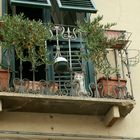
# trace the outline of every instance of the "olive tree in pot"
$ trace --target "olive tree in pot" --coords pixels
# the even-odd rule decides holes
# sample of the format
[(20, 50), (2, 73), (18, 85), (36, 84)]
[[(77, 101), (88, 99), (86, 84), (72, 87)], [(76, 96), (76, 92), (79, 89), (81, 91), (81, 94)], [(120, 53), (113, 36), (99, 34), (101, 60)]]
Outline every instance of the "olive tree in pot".
[[(85, 59), (88, 60), (90, 59), (93, 63), (94, 67), (95, 83), (90, 85), (95, 88), (91, 91), (93, 91), (95, 97), (103, 97), (107, 96), (110, 97), (115, 96), (113, 97), (117, 98), (116, 93), (115, 94), (113, 93), (112, 95), (113, 90), (109, 82), (112, 78), (111, 77), (112, 74), (116, 73), (117, 76), (114, 78), (117, 79), (115, 85), (117, 85), (119, 80), (118, 68), (112, 66), (108, 58), (108, 48), (111, 48), (117, 44), (120, 39), (124, 37), (125, 36), (121, 36), (118, 38), (108, 38), (105, 34), (106, 31), (110, 29), (111, 29), (112, 26), (116, 25), (116, 23), (111, 23), (103, 24), (101, 23), (103, 18), (103, 16), (96, 16), (98, 17), (94, 18), (92, 22), (78, 23), (78, 30), (82, 33), (86, 43), (85, 44), (86, 49), (88, 50), (86, 55), (84, 54), (81, 56)], [(97, 73), (100, 73), (104, 75), (101, 79), (100, 77), (97, 81)], [(102, 82), (102, 79), (106, 81), (107, 82)], [(126, 80), (124, 85), (125, 86), (126, 84)]]
[(1, 66), (0, 73), (1, 71), (0, 78), (0, 86), (1, 84), (0, 89), (2, 91), (8, 91), (9, 89), (9, 83), (11, 72), (15, 71), (13, 69), (13, 65), (14, 61), (12, 56), (14, 52), (14, 46), (12, 44), (14, 38), (14, 34), (12, 33), (14, 25), (13, 27), (13, 20), (10, 16), (6, 15), (2, 17), (1, 16), (0, 22), (1, 20), (0, 38), (1, 37), (0, 41), (1, 51), (1, 60), (0, 64)]
[[(20, 79), (15, 79), (14, 84), (18, 83), (19, 81), (20, 85), (20, 86), (18, 90), (19, 92), (23, 92), (25, 91), (25, 81), (23, 81), (22, 76), (22, 62), (23, 62), (27, 61), (31, 63), (33, 72), (33, 82), (30, 83), (34, 83), (33, 84), (32, 88), (34, 88), (35, 78), (35, 71), (36, 67), (43, 64), (47, 65), (48, 60), (47, 55), (47, 46), (45, 46), (45, 42), (49, 39), (50, 39), (50, 35), (49, 26), (45, 25), (40, 21), (30, 20), (27, 17), (26, 19), (22, 13), (21, 15), (17, 15), (11, 16), (7, 15), (3, 17), (4, 25), (4, 27), (2, 31), (1, 32), (4, 38), (4, 40), (2, 43), (2, 47), (5, 48), (11, 48), (15, 50), (17, 57), (20, 61)], [(26, 86), (26, 87), (30, 87), (28, 86), (30, 85)]]

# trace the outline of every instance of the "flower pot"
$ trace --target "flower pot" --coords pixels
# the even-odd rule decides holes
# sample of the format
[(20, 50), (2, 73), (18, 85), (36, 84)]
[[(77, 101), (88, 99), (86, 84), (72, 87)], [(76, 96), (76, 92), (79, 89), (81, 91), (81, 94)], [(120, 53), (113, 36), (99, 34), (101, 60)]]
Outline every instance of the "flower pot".
[(15, 92), (25, 93), (29, 92), (30, 93), (40, 93), (38, 92), (42, 89), (40, 89), (41, 86), (39, 81), (30, 81), (27, 79), (20, 80), (19, 78), (15, 78), (13, 81), (14, 86), (15, 90)]
[[(0, 21), (0, 29), (3, 28), (4, 24), (4, 22), (2, 21)], [(0, 33), (0, 41), (3, 41), (3, 37)]]
[(36, 92), (36, 93), (40, 91), (40, 82), (38, 81), (29, 81), (28, 90), (27, 88), (28, 92), (32, 92), (30, 93), (34, 92), (32, 93)]
[(10, 74), (7, 70), (1, 69), (0, 70), (0, 91), (7, 91), (8, 90), (9, 80)]
[(130, 40), (119, 40), (116, 44), (112, 46), (113, 49), (117, 49), (120, 50), (124, 48), (129, 41)]
[(102, 77), (98, 79), (97, 84), (98, 82), (98, 87), (99, 93), (101, 97), (120, 98), (125, 98), (127, 95), (127, 90), (126, 85), (127, 81), (123, 79), (119, 79), (114, 77), (115, 78), (111, 78), (107, 79), (104, 77)]
[[(129, 41), (129, 38), (131, 34), (123, 30), (106, 30), (105, 32), (105, 36), (109, 39), (114, 39), (112, 38), (116, 39), (117, 39), (117, 40), (113, 46), (111, 48), (120, 50), (121, 49), (122, 49), (126, 46)], [(127, 39), (126, 37), (127, 34)]]

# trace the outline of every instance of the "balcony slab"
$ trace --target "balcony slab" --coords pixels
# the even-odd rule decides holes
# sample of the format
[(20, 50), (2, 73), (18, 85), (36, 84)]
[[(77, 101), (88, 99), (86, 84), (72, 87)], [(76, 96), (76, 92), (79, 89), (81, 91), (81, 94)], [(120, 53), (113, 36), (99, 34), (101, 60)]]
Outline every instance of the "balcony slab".
[(30, 112), (47, 113), (51, 113), (68, 114), (87, 115), (98, 115), (103, 116), (114, 106), (118, 106), (119, 108), (120, 113), (120, 117), (124, 117), (129, 113), (130, 113), (133, 108), (134, 108), (135, 102), (134, 100), (128, 99), (127, 100), (121, 99), (116, 99), (110, 98), (112, 99), (102, 98), (96, 98), (82, 97), (62, 96), (56, 96), (46, 95), (34, 94), (16, 93), (0, 92), (0, 99), (2, 103), (2, 111)]

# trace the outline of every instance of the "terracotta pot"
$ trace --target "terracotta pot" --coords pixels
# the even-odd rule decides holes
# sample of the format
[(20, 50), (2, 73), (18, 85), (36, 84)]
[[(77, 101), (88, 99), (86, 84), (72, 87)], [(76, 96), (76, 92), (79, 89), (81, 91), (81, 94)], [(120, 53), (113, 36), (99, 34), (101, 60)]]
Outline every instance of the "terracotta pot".
[(102, 78), (99, 78), (97, 82), (98, 84), (98, 88), (100, 96), (103, 97), (118, 98), (125, 98), (127, 95), (127, 90), (126, 85), (127, 81), (123, 79), (111, 78), (108, 79), (108, 80), (104, 77), (100, 77)]
[[(0, 29), (3, 28), (4, 24), (4, 22), (2, 21), (0, 21)], [(3, 37), (0, 33), (0, 41), (3, 41)]]
[(40, 90), (40, 82), (38, 81), (29, 81), (28, 91), (31, 92), (39, 92)]
[(26, 92), (24, 93), (28, 92), (32, 92), (30, 93), (35, 92), (39, 92), (40, 90), (40, 82), (38, 81), (30, 81), (27, 79), (20, 80), (19, 78), (15, 78), (13, 81), (14, 86), (15, 90), (15, 92), (19, 92), (23, 93)]
[(130, 40), (119, 40), (121, 41), (117, 41), (119, 42), (115, 44), (117, 45), (112, 46), (112, 48), (117, 49), (119, 50), (124, 48), (127, 44), (129, 41)]
[(1, 29), (4, 25), (4, 21), (0, 21), (0, 27)]
[[(121, 30), (106, 30), (105, 32), (105, 36), (109, 39), (114, 39), (112, 38), (119, 39), (122, 35), (123, 37), (124, 32), (125, 33), (129, 34), (125, 31)], [(122, 49), (126, 46), (129, 41), (127, 37), (127, 39), (124, 38), (123, 40), (123, 38), (119, 40), (118, 41), (115, 45), (114, 44), (111, 48), (120, 50), (121, 49)], [(130, 33), (129, 36), (131, 35)]]
[(7, 91), (8, 90), (8, 86), (9, 82), (10, 73), (7, 72), (9, 71), (2, 69), (0, 69), (0, 90), (3, 91)]

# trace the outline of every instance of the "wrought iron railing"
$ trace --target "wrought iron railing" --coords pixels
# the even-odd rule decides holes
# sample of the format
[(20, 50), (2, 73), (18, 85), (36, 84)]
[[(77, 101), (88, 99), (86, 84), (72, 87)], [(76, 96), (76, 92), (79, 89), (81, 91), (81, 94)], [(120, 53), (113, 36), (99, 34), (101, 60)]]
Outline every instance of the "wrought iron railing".
[[(26, 94), (36, 94), (58, 96), (73, 96), (95, 98), (104, 98), (127, 99), (133, 99), (133, 92), (131, 75), (130, 68), (130, 64), (132, 63), (132, 59), (128, 55), (128, 48), (129, 42), (124, 47), (120, 49), (112, 48), (114, 52), (115, 60), (115, 66), (121, 70), (117, 73), (116, 78), (110, 78), (106, 79), (102, 77), (103, 78), (96, 78), (98, 77), (96, 72), (93, 73), (94, 77), (94, 82), (89, 83), (86, 88), (85, 80), (86, 74), (85, 65), (82, 58), (80, 56), (83, 46), (83, 39), (81, 33), (77, 32), (76, 28), (66, 27), (57, 25), (50, 31), (52, 35), (52, 40), (56, 40), (56, 47), (53, 53), (56, 56), (53, 56), (54, 60), (53, 66), (54, 76), (54, 80), (49, 82), (47, 77), (48, 73), (48, 64), (46, 64), (45, 69), (45, 76), (43, 80), (36, 81), (35, 73), (36, 69), (32, 69), (33, 73), (33, 79), (32, 81), (27, 78), (23, 78), (22, 72), (23, 68), (23, 63), (21, 59), (20, 62), (19, 77), (13, 79), (13, 89), (8, 85), (7, 91), (11, 92), (15, 92), (21, 94), (25, 93)], [(60, 39), (67, 42), (68, 48), (61, 48), (59, 42), (60, 44)], [(76, 41), (78, 38), (80, 47), (82, 48), (72, 47), (72, 41)], [(139, 50), (135, 60), (139, 62)], [(2, 86), (2, 81), (0, 78), (0, 90), (3, 91)], [(45, 42), (45, 46), (47, 50), (47, 43)], [(128, 90), (127, 85), (129, 87), (130, 93)], [(133, 61), (135, 62), (134, 57), (133, 57)], [(108, 82), (112, 79), (111, 83)]]

